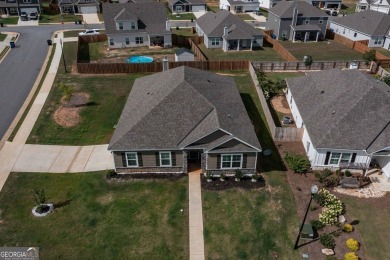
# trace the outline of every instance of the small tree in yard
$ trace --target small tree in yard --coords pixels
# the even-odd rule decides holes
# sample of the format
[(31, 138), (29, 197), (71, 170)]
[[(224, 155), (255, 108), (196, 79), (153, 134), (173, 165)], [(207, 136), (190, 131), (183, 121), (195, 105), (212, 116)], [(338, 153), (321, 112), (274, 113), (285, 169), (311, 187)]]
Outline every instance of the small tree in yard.
[(388, 85), (389, 87), (390, 85), (390, 76), (386, 76), (382, 78), (382, 81)]
[(281, 91), (287, 87), (285, 80), (283, 80), (276, 82), (276, 83), (269, 79), (264, 71), (260, 70), (256, 72), (257, 78), (259, 82), (260, 86), (263, 91), (266, 98), (268, 99), (276, 95), (281, 92)]
[(66, 101), (70, 101), (73, 95), (74, 89), (74, 88), (63, 83), (59, 83), (61, 84), (59, 86), (62, 91), (64, 96), (64, 100)]
[(376, 50), (369, 50), (364, 53), (362, 57), (365, 62), (365, 65), (368, 66), (371, 62), (376, 60)]
[(310, 162), (305, 155), (291, 154), (287, 153), (285, 156), (285, 160), (287, 164), (288, 167), (296, 173), (303, 173), (307, 172), (310, 168)]
[(36, 211), (41, 214), (42, 213), (46, 211), (46, 210), (50, 207), (46, 205), (47, 201), (47, 196), (46, 198), (45, 190), (34, 189), (33, 192), (33, 199), (36, 204), (37, 204), (37, 208)]
[(304, 59), (303, 60), (306, 67), (308, 67), (312, 65), (313, 61), (313, 60), (312, 56), (308, 55), (309, 56), (304, 56)]

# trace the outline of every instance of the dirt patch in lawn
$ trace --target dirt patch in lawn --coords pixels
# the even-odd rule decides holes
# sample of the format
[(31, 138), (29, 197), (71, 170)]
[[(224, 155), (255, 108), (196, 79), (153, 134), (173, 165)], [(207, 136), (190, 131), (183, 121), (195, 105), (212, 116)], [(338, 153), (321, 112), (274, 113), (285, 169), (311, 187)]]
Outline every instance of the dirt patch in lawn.
[(271, 103), (274, 109), (279, 112), (285, 114), (291, 114), (291, 112), (286, 99), (284, 95), (277, 95), (271, 99)]
[(80, 117), (79, 113), (83, 106), (84, 106), (88, 105), (89, 95), (90, 94), (84, 93), (76, 93), (72, 95), (71, 99), (67, 102), (63, 97), (61, 106), (55, 111), (53, 115), (53, 119), (57, 124), (62, 126), (65, 127), (71, 127), (75, 126), (80, 123)]
[(252, 182), (250, 177), (245, 177), (240, 180), (241, 181), (236, 181), (235, 182), (234, 177), (226, 177), (224, 181), (222, 181), (218, 178), (213, 178), (211, 182), (207, 181), (207, 178), (202, 175), (201, 178), (201, 183), (202, 189), (211, 190), (216, 190), (216, 191), (229, 189), (234, 188), (252, 189), (256, 189), (265, 187), (265, 182), (262, 178), (256, 182)]
[[(323, 230), (319, 231), (314, 240), (300, 240), (300, 252), (309, 254), (310, 259), (325, 259), (324, 253), (322, 255), (321, 249), (326, 248), (319, 242), (319, 235), (325, 234), (333, 234), (336, 244), (336, 246), (334, 250), (337, 258), (342, 259), (346, 253), (351, 251), (346, 246), (346, 239), (353, 238), (362, 243), (362, 240), (359, 231), (355, 229), (352, 233), (347, 233), (340, 231), (338, 227), (334, 226), (326, 226)], [(321, 188), (323, 185), (317, 181), (312, 171), (305, 174), (296, 174), (289, 170), (287, 176), (287, 178), (294, 196), (300, 221), (302, 221), (310, 199), (310, 189), (312, 185), (316, 185)], [(302, 142), (275, 142), (276, 145), (282, 158), (288, 153), (286, 152), (298, 154), (306, 154)], [(322, 207), (313, 200), (306, 219), (306, 223), (310, 223), (311, 220), (318, 219), (320, 212), (321, 214)], [(364, 245), (356, 252), (360, 259), (364, 259)], [(354, 224), (353, 219), (348, 218), (348, 207), (346, 210), (346, 223)], [(335, 193), (336, 196), (342, 200), (342, 195)], [(297, 225), (297, 233), (299, 227)]]

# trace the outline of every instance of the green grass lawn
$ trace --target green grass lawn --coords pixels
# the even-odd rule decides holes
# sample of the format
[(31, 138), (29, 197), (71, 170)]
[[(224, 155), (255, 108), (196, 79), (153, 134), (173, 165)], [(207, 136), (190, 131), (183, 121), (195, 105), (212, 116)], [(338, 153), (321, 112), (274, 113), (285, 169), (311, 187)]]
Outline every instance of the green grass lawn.
[(0, 32), (0, 41), (4, 41), (6, 39), (7, 35), (8, 34), (1, 34)]
[(17, 16), (11, 16), (13, 17), (4, 18), (0, 18), (0, 23), (7, 24), (16, 24), (18, 23), (19, 17)]
[(54, 15), (40, 14), (39, 18), (39, 22), (42, 23), (61, 23), (62, 21), (67, 22), (74, 22), (75, 20), (79, 20), (83, 21), (83, 19), (82, 15), (64, 15), (58, 14)]
[(390, 239), (390, 227), (388, 223), (388, 216), (390, 216), (390, 208), (388, 203), (389, 199), (389, 195), (378, 199), (361, 199), (356, 197), (344, 196), (342, 200), (347, 206), (347, 214), (354, 220), (358, 220), (359, 224), (354, 227), (359, 230), (364, 248), (367, 260), (388, 259), (390, 254), (390, 250), (387, 244)]
[(263, 8), (259, 8), (261, 12), (263, 15), (264, 16), (267, 18), (268, 18), (268, 10)]
[(313, 61), (326, 61), (349, 60), (362, 60), (362, 54), (337, 42), (331, 40), (329, 45), (327, 41), (302, 43), (302, 42), (280, 41), (279, 42), (288, 50), (299, 60), (303, 60), (303, 56), (309, 55), (313, 57)]
[(208, 4), (207, 8), (208, 6), (208, 11), (214, 12), (215, 13), (221, 10), (220, 9), (220, 8), (218, 4), (214, 5), (212, 5)]
[(86, 30), (74, 30), (70, 31), (65, 31), (64, 33), (64, 37), (78, 37), (80, 32), (84, 32)]
[(300, 76), (304, 76), (305, 74), (306, 73), (298, 72), (267, 72), (266, 74), (268, 78), (272, 80), (273, 82), (277, 82), (281, 80), (283, 80), (287, 78), (297, 77)]
[(244, 13), (240, 14), (237, 14), (237, 16), (238, 16), (243, 20), (255, 20), (253, 17), (248, 14)]
[[(64, 174), (40, 173), (11, 173), (0, 195), (0, 245), (9, 247), (16, 246), (37, 246), (40, 250), (41, 259), (188, 259), (188, 210), (187, 177), (173, 181), (165, 180), (144, 180), (108, 183), (103, 172), (77, 174), (69, 173)], [(32, 192), (34, 188), (45, 190), (50, 202), (59, 205), (54, 212), (44, 218), (36, 218), (32, 216), (31, 210), (35, 205), (32, 199)], [(184, 209), (183, 214), (179, 209)]]
[(202, 190), (203, 202), (205, 247), (207, 259), (272, 259), (276, 258), (281, 259), (298, 259), (298, 253), (293, 250), (294, 239), (297, 231), (296, 227), (299, 222), (297, 216), (295, 202), (284, 172), (282, 168), (280, 158), (267, 129), (263, 112), (248, 72), (225, 72), (231, 74), (236, 74), (235, 79), (249, 116), (254, 124), (257, 135), (264, 149), (270, 148), (274, 151), (270, 157), (264, 158), (260, 155), (261, 168), (266, 181), (266, 187), (255, 190), (234, 189), (219, 191)]
[(190, 28), (180, 28), (178, 31), (176, 28), (172, 28), (172, 34), (175, 34), (185, 36), (193, 36), (197, 35), (196, 33), (192, 33), (192, 29)]
[(390, 58), (390, 51), (383, 48), (371, 48), (374, 49), (378, 52)]
[(209, 60), (242, 60), (265, 61), (283, 61), (282, 57), (271, 47), (263, 47), (259, 49), (256, 49), (252, 51), (233, 51), (225, 52), (220, 48), (211, 49), (206, 47), (203, 43), (199, 45), (199, 47)]
[(192, 13), (187, 13), (173, 14), (168, 11), (168, 15), (170, 20), (192, 20), (190, 19), (196, 20), (196, 18), (194, 14)]
[(344, 0), (342, 4), (341, 11), (342, 12), (344, 11), (347, 15), (355, 13), (357, 0)]
[[(62, 60), (61, 61), (53, 87), (33, 129), (28, 139), (27, 143), (48, 144), (77, 145), (87, 145), (108, 143), (114, 130), (114, 125), (116, 125), (134, 81), (137, 77), (144, 76), (139, 74), (111, 75), (80, 75), (65, 74)], [(74, 93), (83, 92), (90, 95), (89, 101), (90, 105), (83, 107), (80, 113), (81, 122), (74, 127), (62, 127), (53, 120), (53, 113), (59, 108), (63, 95), (63, 91), (59, 88), (60, 82), (75, 88)], [(72, 71), (71, 70), (76, 58), (76, 54), (77, 42), (64, 43), (64, 53), (68, 71)]]

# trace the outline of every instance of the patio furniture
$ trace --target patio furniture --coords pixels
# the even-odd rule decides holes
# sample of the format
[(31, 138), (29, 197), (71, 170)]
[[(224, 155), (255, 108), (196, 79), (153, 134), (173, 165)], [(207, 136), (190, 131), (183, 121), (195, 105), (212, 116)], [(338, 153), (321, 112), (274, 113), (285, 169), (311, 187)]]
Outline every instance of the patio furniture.
[(358, 179), (353, 177), (348, 177), (345, 176), (341, 177), (340, 183), (343, 188), (359, 188), (360, 186), (359, 180)]

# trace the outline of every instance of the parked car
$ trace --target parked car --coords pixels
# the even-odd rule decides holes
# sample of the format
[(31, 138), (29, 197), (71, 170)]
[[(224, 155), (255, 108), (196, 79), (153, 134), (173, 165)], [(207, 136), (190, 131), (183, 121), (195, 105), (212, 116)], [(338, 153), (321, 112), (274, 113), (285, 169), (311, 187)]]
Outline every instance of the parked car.
[(99, 29), (89, 29), (84, 32), (80, 32), (79, 34), (80, 36), (87, 35), (96, 35), (100, 34)]
[(28, 16), (26, 12), (21, 12), (20, 17), (21, 20), (23, 21), (27, 21), (28, 20)]
[(32, 12), (32, 14), (31, 12), (29, 16), (28, 16), (30, 20), (37, 20), (38, 18), (38, 13), (36, 12)]

